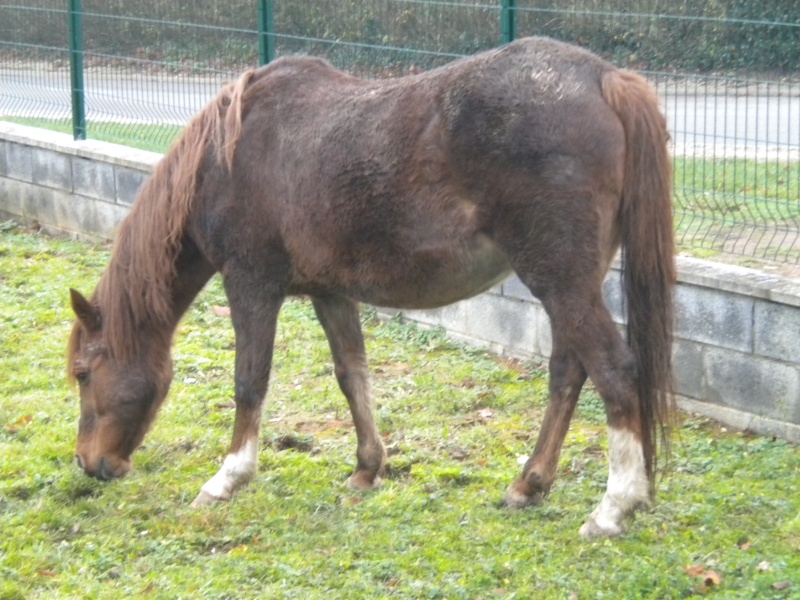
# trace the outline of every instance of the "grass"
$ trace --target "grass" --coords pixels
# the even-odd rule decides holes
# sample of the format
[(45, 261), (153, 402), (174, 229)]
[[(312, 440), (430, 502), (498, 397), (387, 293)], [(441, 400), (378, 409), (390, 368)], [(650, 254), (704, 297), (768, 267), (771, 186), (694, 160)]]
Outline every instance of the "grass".
[(800, 264), (800, 162), (757, 161), (738, 158), (711, 160), (676, 157), (674, 161), (676, 228), (678, 239), (685, 240), (695, 254), (725, 252), (742, 254)]
[[(91, 122), (87, 122), (87, 138), (93, 139), (132, 147), (153, 152), (164, 153), (172, 142), (183, 130), (185, 126), (135, 123)], [(0, 116), (0, 120), (26, 126), (35, 127), (72, 135), (73, 129), (71, 120), (67, 119), (57, 120), (31, 117), (29, 118)]]
[(396, 320), (381, 322), (366, 308), (363, 317), (374, 380), (378, 423), (390, 451), (390, 469), (381, 489), (357, 495), (343, 485), (354, 464), (355, 441), (345, 402), (336, 385), (324, 336), (307, 300), (288, 301), (281, 314), (271, 391), (265, 408), (258, 477), (229, 503), (195, 510), (188, 506), (201, 485), (217, 470), (230, 438), (233, 337), (228, 321), (212, 309), (226, 303), (218, 280), (213, 280), (184, 319), (174, 346), (175, 378), (167, 404), (135, 458), (134, 472), (122, 480), (104, 484), (82, 475), (72, 460), (79, 406), (64, 377), (63, 353), (71, 320), (66, 291), (70, 285), (89, 293), (108, 259), (108, 247), (40, 236), (6, 223), (0, 230), (0, 489), (0, 599), (79, 598), (555, 598), (800, 598), (800, 451), (783, 441), (729, 432), (704, 419), (686, 415), (670, 471), (661, 481), (658, 505), (636, 519), (623, 539), (586, 542), (576, 532), (603, 493), (607, 470), (602, 404), (591, 390), (585, 391), (560, 460), (560, 478), (543, 506), (514, 512), (499, 507), (505, 487), (519, 472), (517, 459), (531, 450), (546, 400), (546, 373), (535, 364), (508, 360), (452, 343), (439, 330), (422, 330)]

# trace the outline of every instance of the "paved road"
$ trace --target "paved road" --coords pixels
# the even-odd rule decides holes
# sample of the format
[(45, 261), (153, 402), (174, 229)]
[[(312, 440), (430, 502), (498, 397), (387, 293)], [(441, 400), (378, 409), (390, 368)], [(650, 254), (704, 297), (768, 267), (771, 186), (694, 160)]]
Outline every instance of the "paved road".
[[(217, 92), (226, 79), (223, 75), (216, 79), (189, 79), (184, 77), (144, 76), (123, 76), (112, 78), (86, 73), (85, 78), (87, 119), (96, 121), (160, 124), (184, 124)], [(0, 115), (19, 117), (62, 118), (71, 116), (70, 84), (68, 71), (45, 73), (0, 70)]]
[(705, 148), (705, 155), (712, 154), (718, 156), (747, 155), (762, 158), (797, 159), (800, 154), (800, 97), (674, 95), (663, 98), (665, 112), (675, 145), (676, 154), (695, 154)]
[[(739, 155), (786, 160), (800, 158), (800, 96), (734, 96), (683, 94), (668, 94), (663, 97), (665, 110), (675, 146), (676, 154), (727, 156)], [(141, 75), (110, 77), (103, 73), (85, 74), (87, 118), (93, 121), (143, 123), (183, 124), (210, 99), (229, 76), (198, 78)], [(23, 71), (0, 67), (0, 115), (22, 117), (67, 118), (71, 115), (68, 71)]]

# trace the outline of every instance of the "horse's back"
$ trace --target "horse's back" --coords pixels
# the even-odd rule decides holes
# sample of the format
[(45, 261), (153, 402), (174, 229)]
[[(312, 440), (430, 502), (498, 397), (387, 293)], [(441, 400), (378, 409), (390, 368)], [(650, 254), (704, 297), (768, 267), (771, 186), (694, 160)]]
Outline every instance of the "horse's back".
[(241, 244), (279, 250), (290, 266), (290, 291), (341, 293), (378, 304), (428, 306), (444, 304), (486, 289), (510, 270), (505, 247), (495, 238), (501, 222), (531, 220), (532, 208), (514, 203), (520, 186), (543, 185), (548, 181), (582, 185), (593, 171), (613, 168), (622, 150), (619, 124), (600, 95), (600, 77), (610, 66), (583, 50), (546, 39), (527, 39), (414, 76), (384, 81), (365, 81), (340, 72), (323, 60), (303, 57), (284, 59), (259, 70), (246, 94), (243, 128), (230, 185), (219, 185), (212, 209), (216, 228), (238, 231), (236, 239), (221, 242), (218, 262), (223, 262)]

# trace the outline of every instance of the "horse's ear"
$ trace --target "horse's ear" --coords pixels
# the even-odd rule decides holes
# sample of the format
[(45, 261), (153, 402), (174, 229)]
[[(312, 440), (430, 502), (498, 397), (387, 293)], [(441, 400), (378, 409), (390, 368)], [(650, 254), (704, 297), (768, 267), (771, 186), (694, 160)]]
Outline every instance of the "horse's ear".
[(99, 331), (101, 327), (100, 311), (94, 306), (80, 293), (77, 290), (70, 288), (70, 296), (72, 308), (77, 318), (90, 333), (95, 333)]

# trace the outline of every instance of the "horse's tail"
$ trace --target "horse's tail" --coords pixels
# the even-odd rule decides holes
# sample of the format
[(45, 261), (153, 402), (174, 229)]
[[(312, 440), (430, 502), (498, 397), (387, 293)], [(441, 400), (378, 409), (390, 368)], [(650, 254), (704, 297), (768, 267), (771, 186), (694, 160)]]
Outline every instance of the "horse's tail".
[(657, 448), (659, 441), (665, 452), (669, 453), (669, 437), (674, 409), (671, 356), (673, 317), (673, 289), (676, 278), (672, 208), (672, 172), (667, 147), (669, 137), (656, 94), (643, 77), (624, 70), (612, 70), (603, 74), (601, 94), (623, 124), (626, 145), (622, 195), (619, 221), (623, 248), (622, 253), (623, 283), (627, 308), (627, 338), (637, 362), (637, 383), (640, 407), (641, 428), (646, 470), (652, 482), (657, 465)]

